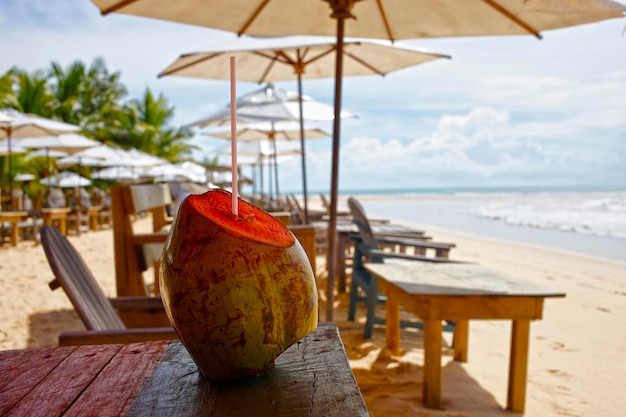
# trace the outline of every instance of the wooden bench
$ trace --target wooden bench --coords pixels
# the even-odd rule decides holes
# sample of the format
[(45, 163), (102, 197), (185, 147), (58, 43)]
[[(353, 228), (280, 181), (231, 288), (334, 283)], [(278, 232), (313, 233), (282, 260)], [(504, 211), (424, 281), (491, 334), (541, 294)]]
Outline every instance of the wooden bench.
[[(155, 288), (154, 293), (158, 293), (158, 281), (157, 277), (158, 265), (164, 243), (167, 237), (167, 225), (171, 223), (171, 219), (166, 216), (166, 206), (172, 202), (168, 185), (158, 184), (142, 184), (126, 186), (115, 186), (111, 188), (115, 264), (117, 296), (142, 296), (150, 295), (142, 273), (153, 265), (155, 272)], [(152, 214), (153, 226), (152, 233), (135, 233), (133, 226), (134, 218), (140, 213), (148, 213)]]

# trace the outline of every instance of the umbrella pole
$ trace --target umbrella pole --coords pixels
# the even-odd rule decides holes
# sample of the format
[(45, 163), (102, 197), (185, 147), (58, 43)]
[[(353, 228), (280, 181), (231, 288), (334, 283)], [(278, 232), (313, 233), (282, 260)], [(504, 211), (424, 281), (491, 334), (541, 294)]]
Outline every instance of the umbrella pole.
[(277, 150), (276, 141), (274, 137), (272, 140), (273, 145), (274, 157), (274, 177), (275, 183), (276, 197), (277, 203), (280, 197), (279, 186), (278, 169), (277, 154)]
[(336, 250), (336, 233), (337, 211), (339, 165), (340, 125), (343, 61), (344, 31), (344, 21), (347, 10), (335, 10), (334, 14), (337, 20), (337, 38), (335, 80), (334, 115), (333, 126), (333, 139), (332, 162), (330, 203), (330, 216), (328, 228), (327, 257), (328, 274), (327, 283), (327, 302), (326, 321), (333, 321), (334, 293), (337, 255)]
[(8, 178), (9, 200), (9, 206), (12, 211), (14, 209), (13, 204), (13, 174), (12, 159), (11, 136), (11, 126), (7, 130), (7, 139), (8, 161)]
[(303, 224), (309, 224), (308, 207), (308, 193), (307, 188), (306, 165), (306, 161), (304, 137), (304, 128), (303, 107), (303, 103), (302, 80), (301, 71), (298, 71), (297, 75), (299, 102), (300, 131), (301, 158), (302, 180), (303, 197), (304, 213)]

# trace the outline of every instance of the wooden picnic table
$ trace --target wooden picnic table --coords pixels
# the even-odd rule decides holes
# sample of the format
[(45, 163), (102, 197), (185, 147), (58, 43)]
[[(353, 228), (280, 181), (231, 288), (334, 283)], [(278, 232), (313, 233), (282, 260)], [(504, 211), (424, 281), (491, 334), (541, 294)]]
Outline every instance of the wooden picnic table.
[(379, 289), (387, 296), (386, 307), (386, 345), (394, 352), (398, 353), (400, 329), (399, 309), (400, 305), (424, 321), (424, 342), (423, 401), (427, 408), (441, 408), (442, 372), (441, 362), (442, 348), (442, 320), (455, 321), (454, 350), (454, 360), (467, 361), (469, 330), (469, 320), (479, 319), (490, 320), (501, 319), (512, 320), (507, 409), (516, 412), (523, 412), (525, 407), (530, 321), (542, 319), (543, 302), (546, 297), (564, 297), (565, 293), (533, 284), (474, 263), (451, 263), (400, 262), (383, 264), (366, 263), (364, 267), (377, 277)]
[(124, 345), (101, 345), (60, 347), (39, 349), (0, 351), (0, 416), (75, 416), (96, 415), (119, 416), (308, 416), (367, 416), (368, 412), (351, 370), (336, 325), (322, 323), (316, 330), (293, 345), (277, 358), (275, 368), (256, 378), (250, 377), (222, 383), (209, 382), (202, 377), (197, 367), (180, 341), (165, 341), (147, 342)]

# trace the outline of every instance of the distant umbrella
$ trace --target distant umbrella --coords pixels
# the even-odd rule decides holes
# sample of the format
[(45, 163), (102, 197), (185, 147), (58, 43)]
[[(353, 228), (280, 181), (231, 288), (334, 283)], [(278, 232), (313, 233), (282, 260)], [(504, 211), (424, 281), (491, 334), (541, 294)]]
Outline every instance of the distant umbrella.
[[(335, 112), (333, 107), (314, 100), (308, 96), (302, 96), (295, 92), (282, 89), (270, 83), (261, 88), (237, 98), (236, 104), (237, 108), (237, 117), (243, 121), (268, 123), (272, 122), (315, 121), (329, 121), (334, 119)], [(224, 109), (218, 111), (207, 117), (190, 124), (189, 127), (200, 127), (224, 125), (230, 122), (230, 105)], [(300, 148), (302, 165), (303, 192), (306, 196), (307, 190), (306, 171), (304, 159), (306, 158), (304, 148), (301, 141)], [(340, 117), (345, 118), (357, 117), (352, 113), (343, 110)], [(304, 198), (305, 213), (309, 212), (306, 198)]]
[(50, 177), (42, 178), (40, 181), (42, 184), (50, 187), (69, 188), (83, 187), (87, 186), (91, 184), (91, 180), (69, 171), (62, 171), (55, 175)]
[(12, 190), (12, 156), (12, 138), (19, 138), (39, 136), (45, 136), (71, 132), (80, 130), (79, 126), (49, 119), (36, 115), (24, 113), (18, 111), (10, 108), (0, 109), (0, 138), (7, 137), (7, 143), (9, 190)]

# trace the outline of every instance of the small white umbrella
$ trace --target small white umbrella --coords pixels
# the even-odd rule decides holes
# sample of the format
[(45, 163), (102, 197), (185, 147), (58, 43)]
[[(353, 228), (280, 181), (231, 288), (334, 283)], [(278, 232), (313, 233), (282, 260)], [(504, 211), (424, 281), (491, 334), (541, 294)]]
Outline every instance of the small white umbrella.
[(68, 167), (74, 165), (98, 167), (123, 166), (130, 163), (130, 159), (124, 152), (106, 145), (102, 144), (101, 145), (80, 151), (66, 157), (61, 158), (56, 161), (57, 166), (60, 168)]
[[(236, 99), (237, 116), (241, 121), (250, 123), (258, 122), (300, 121), (299, 105), (300, 97), (296, 92), (282, 89), (270, 83), (259, 89), (240, 97)], [(334, 119), (334, 107), (314, 100), (308, 96), (302, 96), (303, 112), (303, 120), (308, 121), (329, 121)], [(230, 123), (230, 104), (225, 108), (190, 124), (186, 127), (202, 127), (226, 125)], [(357, 117), (353, 113), (342, 111), (341, 118)]]
[(74, 125), (49, 119), (36, 115), (23, 113), (11, 108), (0, 109), (0, 138), (7, 137), (8, 172), (9, 178), (9, 190), (12, 190), (12, 150), (12, 138), (19, 138), (39, 136), (45, 136), (78, 131), (81, 127)]
[[(279, 193), (278, 174), (276, 166), (281, 162), (301, 154), (299, 143), (283, 141), (279, 142), (267, 140), (261, 140), (259, 141), (242, 141), (237, 143), (237, 153), (239, 162), (239, 156), (256, 158), (259, 167), (261, 187), (261, 194), (263, 194), (263, 161), (265, 157), (270, 161), (274, 161), (274, 183), (277, 196)], [(218, 150), (219, 154), (231, 154), (231, 146), (229, 145)], [(273, 193), (272, 186), (272, 182), (268, 181), (270, 189), (270, 197)]]
[(68, 154), (67, 152), (52, 150), (45, 148), (47, 149), (40, 149), (30, 152), (26, 157), (26, 159), (29, 159), (39, 157), (58, 158), (67, 156)]
[[(300, 149), (301, 159), (305, 159), (305, 153), (302, 139), (311, 139), (328, 137), (331, 135), (318, 128), (306, 128), (298, 123), (290, 122), (260, 122), (247, 125), (237, 131), (236, 138), (241, 141), (272, 141), (274, 148), (277, 141), (293, 141), (300, 140)], [(208, 133), (208, 135), (226, 139), (230, 139), (230, 131), (223, 131), (219, 132)], [(306, 173), (305, 162), (301, 161), (303, 184), (303, 194), (307, 195), (306, 182)], [(278, 175), (277, 170), (278, 162), (274, 161), (276, 189), (278, 194)], [(278, 152), (274, 149), (273, 156), (275, 160), (278, 156)], [(308, 214), (308, 208), (306, 212)]]
[(4, 141), (0, 142), (0, 156), (4, 156), (7, 155), (25, 153), (29, 151), (25, 148), (19, 146), (13, 145), (9, 147), (9, 145), (8, 141)]
[(138, 173), (131, 169), (127, 167), (119, 166), (112, 166), (103, 169), (99, 171), (95, 172), (91, 175), (93, 179), (101, 179), (123, 181), (134, 181), (139, 180), (140, 177)]
[(53, 176), (44, 178), (43, 177), (40, 181), (43, 185), (64, 188), (68, 188), (83, 187), (87, 186), (91, 184), (91, 180), (69, 171), (62, 171), (57, 174)]

